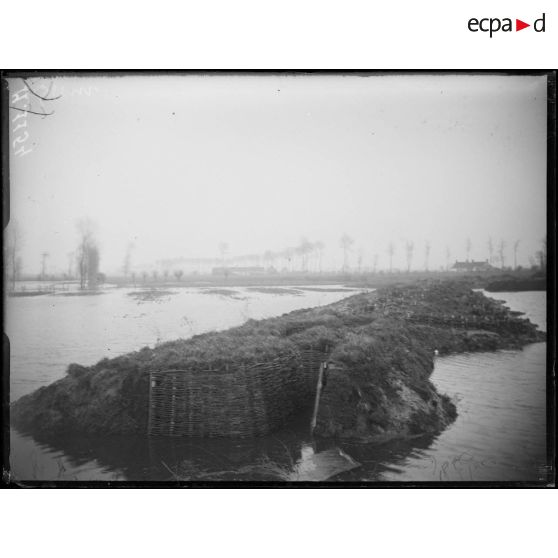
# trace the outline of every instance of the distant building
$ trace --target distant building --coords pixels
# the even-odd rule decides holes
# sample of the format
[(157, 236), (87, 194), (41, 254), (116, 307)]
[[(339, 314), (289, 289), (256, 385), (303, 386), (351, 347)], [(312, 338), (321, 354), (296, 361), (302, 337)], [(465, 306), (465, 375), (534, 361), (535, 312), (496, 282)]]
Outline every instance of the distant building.
[(236, 266), (231, 267), (216, 267), (212, 269), (212, 274), (214, 275), (231, 276), (229, 275), (245, 276), (260, 275), (265, 274), (265, 268), (258, 266), (248, 266), (244, 267)]
[(451, 271), (458, 272), (484, 272), (496, 269), (487, 261), (466, 261), (462, 262), (456, 261), (454, 265), (452, 266)]

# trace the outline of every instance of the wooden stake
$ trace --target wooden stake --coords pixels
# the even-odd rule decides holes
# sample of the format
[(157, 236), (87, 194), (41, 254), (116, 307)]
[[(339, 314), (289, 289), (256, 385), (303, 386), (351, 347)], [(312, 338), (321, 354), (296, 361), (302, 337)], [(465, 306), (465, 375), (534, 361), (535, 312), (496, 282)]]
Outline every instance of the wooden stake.
[(318, 380), (316, 391), (315, 401), (313, 414), (311, 424), (311, 432), (313, 432), (316, 426), (317, 422), (317, 417), (322, 386), (324, 370), (324, 361), (320, 365)]

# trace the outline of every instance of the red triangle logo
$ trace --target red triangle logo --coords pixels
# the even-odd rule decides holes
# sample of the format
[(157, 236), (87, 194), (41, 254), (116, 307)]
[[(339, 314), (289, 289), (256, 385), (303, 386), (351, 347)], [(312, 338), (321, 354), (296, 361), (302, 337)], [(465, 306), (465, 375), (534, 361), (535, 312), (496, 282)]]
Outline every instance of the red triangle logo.
[(523, 22), (522, 20), (516, 19), (516, 31), (519, 31), (528, 27), (530, 27), (530, 24)]

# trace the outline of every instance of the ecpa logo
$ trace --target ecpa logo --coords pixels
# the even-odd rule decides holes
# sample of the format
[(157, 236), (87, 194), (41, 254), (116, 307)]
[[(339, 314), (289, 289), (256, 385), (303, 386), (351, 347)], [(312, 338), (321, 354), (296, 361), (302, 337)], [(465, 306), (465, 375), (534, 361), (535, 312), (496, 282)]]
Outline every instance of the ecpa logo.
[[(468, 20), (468, 29), (472, 32), (488, 32), (491, 39), (493, 34), (499, 32), (514, 32), (512, 18), (484, 18), (480, 19), (472, 18)], [(545, 12), (542, 16), (534, 21), (532, 27), (535, 32), (545, 32)], [(531, 24), (523, 21), (519, 19), (515, 19), (515, 32), (531, 27)]]

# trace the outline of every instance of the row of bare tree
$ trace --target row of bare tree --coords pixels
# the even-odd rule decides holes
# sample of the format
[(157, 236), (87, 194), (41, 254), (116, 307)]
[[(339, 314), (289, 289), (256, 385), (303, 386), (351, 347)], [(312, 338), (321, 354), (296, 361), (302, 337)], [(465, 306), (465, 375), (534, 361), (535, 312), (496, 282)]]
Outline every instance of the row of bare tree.
[[(96, 288), (102, 276), (100, 272), (100, 254), (94, 231), (94, 226), (90, 220), (82, 220), (77, 223), (78, 237), (78, 245), (76, 251), (68, 254), (69, 261), (68, 272), (63, 276), (67, 279), (79, 278), (80, 289), (91, 288)], [(11, 290), (15, 290), (16, 283), (21, 277), (22, 264), (21, 251), (23, 243), (23, 234), (19, 223), (14, 220), (7, 226), (4, 248), (5, 271)], [(38, 276), (38, 280), (46, 280), (49, 276), (47, 272), (47, 261), (50, 256), (49, 252), (41, 252), (41, 270)]]
[[(232, 265), (262, 265), (268, 268), (278, 266), (281, 271), (322, 271), (322, 262), (325, 245), (322, 241), (312, 242), (303, 237), (301, 241), (297, 246), (278, 251), (267, 250), (262, 254), (249, 254), (231, 257), (229, 244), (224, 242), (218, 245), (219, 258), (180, 259), (180, 261), (199, 264), (218, 263), (224, 267)], [(359, 250), (356, 261), (356, 265), (352, 265), (352, 254), (354, 250), (355, 240), (346, 233), (340, 237), (340, 245), (343, 253), (342, 272), (355, 271), (359, 273), (362, 271), (363, 251)], [(488, 262), (495, 267), (505, 268), (507, 244), (503, 238), (495, 247), (491, 237), (487, 242), (488, 250)], [(416, 251), (416, 244), (410, 240), (405, 240), (403, 246), (406, 265), (406, 271), (410, 273)], [(530, 258), (531, 267), (546, 268), (546, 239), (544, 239), (541, 250), (537, 252), (535, 256)], [(423, 249), (423, 270), (429, 271), (432, 245), (430, 241), (426, 239)], [(388, 271), (393, 272), (393, 261), (397, 251), (396, 245), (393, 241), (388, 244), (387, 251), (389, 262)], [(516, 240), (513, 244), (513, 269), (518, 269), (517, 260), (520, 242)], [(452, 264), (452, 253), (450, 247), (446, 245), (445, 254), (446, 264), (444, 269), (449, 270)], [(467, 238), (465, 244), (466, 261), (470, 261), (471, 253), (473, 246), (470, 238)], [(378, 272), (379, 254), (373, 254), (371, 271)], [(127, 269), (128, 253), (125, 259), (124, 269)], [(171, 262), (167, 261), (166, 266)]]
[[(261, 254), (249, 254), (230, 258), (230, 246), (223, 242), (218, 245), (219, 259), (203, 258), (197, 260), (212, 263), (219, 262), (223, 265), (263, 265), (268, 268), (277, 266), (282, 271), (321, 272), (325, 244), (320, 241), (313, 242), (303, 237), (298, 245), (279, 251), (268, 250)], [(78, 278), (82, 289), (96, 287), (102, 275), (100, 271), (100, 253), (95, 233), (95, 226), (89, 219), (77, 222), (78, 244), (76, 251), (68, 254), (69, 264), (66, 277), (70, 279)], [(23, 235), (19, 224), (13, 221), (6, 230), (4, 250), (4, 258), (6, 277), (12, 290), (16, 288), (16, 281), (20, 278), (22, 267), (21, 250)], [(350, 265), (355, 242), (349, 235), (343, 234), (340, 239), (340, 246), (343, 252), (342, 272), (362, 271), (363, 253), (359, 251), (355, 266)], [(492, 265), (505, 269), (507, 243), (502, 238), (496, 246), (490, 237), (487, 242), (487, 261)], [(540, 250), (529, 258), (530, 266), (546, 270), (547, 252), (547, 241), (546, 236), (542, 241)], [(130, 243), (127, 248), (122, 268), (123, 276), (136, 282), (137, 274), (132, 269), (132, 258), (135, 244)], [(406, 271), (410, 273), (415, 255), (415, 242), (406, 240), (403, 247), (406, 264)], [(158, 270), (150, 273), (143, 271), (140, 276), (145, 283), (150, 276), (155, 282), (161, 277), (167, 280), (171, 273), (167, 262), (160, 276)], [(428, 272), (431, 250), (431, 242), (427, 240), (424, 244), (423, 251), (424, 263), (422, 268)], [(393, 272), (393, 259), (396, 253), (396, 244), (390, 241), (387, 248), (389, 263), (389, 271)], [(47, 268), (48, 252), (42, 252), (41, 257), (41, 266), (40, 279), (47, 279)], [(513, 269), (518, 269), (517, 260), (520, 243), (517, 239), (513, 244)], [(472, 241), (468, 237), (465, 242), (466, 259), (470, 260), (472, 248)], [(446, 245), (446, 270), (450, 269), (452, 257), (450, 248)], [(174, 269), (171, 274), (176, 280), (180, 281), (184, 273), (182, 269)], [(372, 269), (374, 273), (378, 270), (379, 255), (374, 253)]]
[[(217, 263), (224, 267), (228, 265), (262, 265), (268, 268), (278, 266), (281, 271), (322, 271), (322, 262), (325, 245), (322, 241), (312, 242), (303, 237), (301, 242), (296, 246), (279, 251), (268, 250), (261, 254), (249, 254), (231, 257), (229, 244), (224, 242), (218, 245), (219, 259), (204, 258), (180, 260), (202, 264)], [(363, 251), (359, 250), (356, 261), (352, 261), (352, 255), (354, 250), (355, 240), (346, 233), (340, 237), (340, 244), (343, 254), (341, 272), (357, 271), (361, 273), (363, 261)], [(491, 238), (488, 241), (488, 256), (487, 261), (494, 266), (505, 267), (507, 243), (502, 239), (495, 248)], [(406, 240), (403, 246), (407, 271), (410, 273), (416, 251), (416, 245), (412, 240)], [(424, 244), (422, 270), (430, 271), (430, 259), (432, 244), (427, 239)], [(387, 251), (389, 262), (389, 271), (393, 272), (393, 261), (397, 251), (396, 245), (393, 241), (388, 244)], [(513, 245), (513, 268), (518, 269), (517, 258), (520, 241), (516, 240)], [(445, 269), (449, 270), (452, 263), (452, 253), (450, 247), (446, 246), (445, 254), (446, 260)], [(470, 260), (472, 248), (472, 241), (467, 237), (465, 245), (466, 261)], [(544, 267), (542, 260), (545, 249), (537, 252), (537, 262), (531, 262), (531, 266), (537, 265)], [(379, 254), (375, 253), (372, 259), (372, 272), (378, 271)], [(124, 270), (128, 259), (128, 254), (125, 260)]]

